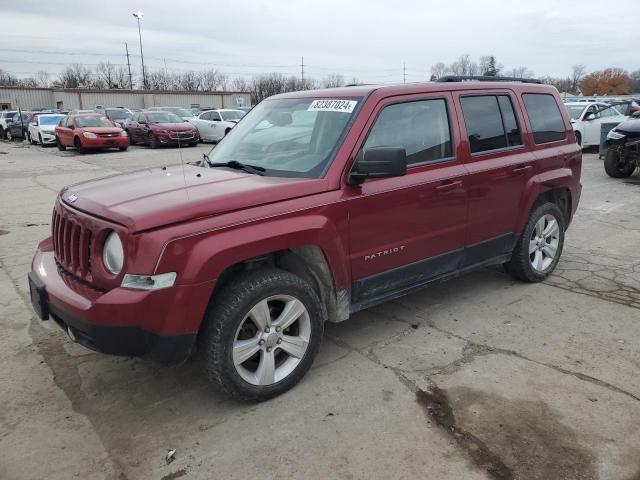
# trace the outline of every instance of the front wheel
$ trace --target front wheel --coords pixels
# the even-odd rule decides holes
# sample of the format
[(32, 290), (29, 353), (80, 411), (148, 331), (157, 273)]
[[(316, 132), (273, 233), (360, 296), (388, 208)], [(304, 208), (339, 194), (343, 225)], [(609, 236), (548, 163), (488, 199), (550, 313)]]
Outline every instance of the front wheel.
[(9, 141), (13, 141), (14, 139), (13, 135), (12, 134), (10, 129), (9, 128), (6, 132), (6, 139)]
[(74, 140), (74, 145), (78, 153), (85, 153), (85, 149), (83, 146), (81, 141), (79, 137), (76, 137)]
[(630, 160), (625, 161), (619, 149), (615, 148), (610, 148), (607, 152), (604, 162), (604, 168), (607, 175), (613, 178), (625, 178), (631, 176), (636, 168), (636, 164), (634, 160), (628, 161)]
[(154, 149), (158, 148), (158, 142), (156, 136), (152, 134), (150, 134), (148, 139), (148, 143), (150, 147), (150, 148)]
[(66, 146), (63, 144), (62, 143), (59, 137), (56, 137), (56, 143), (57, 147), (60, 151), (64, 151), (66, 150)]
[(552, 203), (543, 203), (533, 210), (513, 251), (511, 260), (505, 264), (505, 270), (518, 280), (530, 282), (539, 282), (544, 280), (553, 272), (560, 258), (564, 244), (565, 218), (558, 206)]
[(581, 133), (579, 132), (575, 132), (576, 142), (579, 145), (577, 146), (582, 146), (582, 140)]
[(37, 145), (37, 143), (32, 137), (30, 133), (28, 133), (28, 140), (31, 145)]
[(323, 312), (318, 297), (309, 284), (297, 276), (279, 269), (260, 269), (244, 273), (227, 283), (215, 296), (205, 316), (205, 324), (201, 339), (209, 379), (232, 398), (242, 401), (261, 401), (281, 394), (293, 387), (309, 369), (319, 349), (323, 330)]

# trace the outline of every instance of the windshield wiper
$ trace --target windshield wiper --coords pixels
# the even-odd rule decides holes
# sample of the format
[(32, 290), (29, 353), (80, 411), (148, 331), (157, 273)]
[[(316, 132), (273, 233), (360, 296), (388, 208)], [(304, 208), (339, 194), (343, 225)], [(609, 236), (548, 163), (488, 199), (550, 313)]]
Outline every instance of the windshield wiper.
[(245, 164), (236, 160), (232, 160), (227, 162), (212, 162), (207, 154), (203, 152), (203, 158), (207, 163), (210, 168), (217, 167), (226, 167), (247, 172), (248, 173), (259, 175), (263, 175), (266, 170), (265, 168), (255, 165)]

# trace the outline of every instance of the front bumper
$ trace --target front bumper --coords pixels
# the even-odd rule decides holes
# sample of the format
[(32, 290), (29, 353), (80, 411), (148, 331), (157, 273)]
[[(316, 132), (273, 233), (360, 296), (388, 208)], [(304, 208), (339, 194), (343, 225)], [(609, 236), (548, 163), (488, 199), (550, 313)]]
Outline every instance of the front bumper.
[(83, 137), (81, 140), (83, 147), (89, 149), (116, 148), (125, 148), (129, 146), (129, 137), (116, 136), (118, 137), (105, 137), (89, 138)]
[(41, 132), (40, 135), (42, 139), (42, 143), (45, 144), (53, 144), (56, 142), (56, 138), (54, 133), (52, 132)]
[(32, 271), (28, 274), (33, 308), (42, 320), (51, 318), (68, 333), (72, 340), (94, 351), (115, 355), (148, 357), (160, 362), (170, 364), (183, 362), (191, 355), (199, 327), (214, 283), (194, 285), (179, 285), (162, 290), (146, 291), (116, 288), (104, 293), (80, 282), (59, 268), (49, 247), (51, 241), (47, 239), (40, 244), (32, 263)]
[(165, 134), (157, 134), (156, 137), (159, 143), (163, 145), (182, 145), (195, 144), (199, 142), (200, 138), (198, 134), (196, 133), (181, 136), (178, 138), (175, 133), (169, 133)]

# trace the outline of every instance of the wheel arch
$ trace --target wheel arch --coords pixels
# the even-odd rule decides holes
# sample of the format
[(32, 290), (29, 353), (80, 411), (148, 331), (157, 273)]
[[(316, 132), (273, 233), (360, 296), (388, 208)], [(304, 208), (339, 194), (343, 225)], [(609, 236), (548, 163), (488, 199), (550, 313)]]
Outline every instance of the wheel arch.
[(573, 205), (573, 198), (570, 186), (573, 173), (571, 169), (565, 168), (542, 173), (531, 178), (527, 186), (526, 191), (527, 192), (522, 201), (516, 227), (514, 231), (518, 233), (521, 232), (528, 219), (531, 212), (541, 203), (548, 202), (556, 204), (565, 216), (565, 230), (569, 225), (572, 219)]

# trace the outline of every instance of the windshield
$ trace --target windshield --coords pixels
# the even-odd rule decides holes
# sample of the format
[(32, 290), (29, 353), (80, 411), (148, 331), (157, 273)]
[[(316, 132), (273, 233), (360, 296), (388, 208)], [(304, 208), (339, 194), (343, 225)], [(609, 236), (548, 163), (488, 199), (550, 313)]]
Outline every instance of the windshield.
[(225, 163), (231, 161), (237, 161), (266, 169), (265, 175), (292, 177), (319, 178), (324, 175), (347, 130), (347, 125), (354, 115), (358, 100), (275, 99), (264, 101), (247, 114), (209, 154), (211, 161), (215, 163)]
[(183, 123), (182, 119), (175, 114), (170, 112), (148, 112), (146, 115), (149, 122), (154, 123)]
[(585, 106), (579, 105), (565, 105), (566, 108), (569, 115), (572, 120), (578, 120), (580, 117), (585, 108)]
[(107, 110), (105, 111), (106, 115), (112, 118), (113, 119), (119, 119), (117, 120), (131, 118), (132, 115), (127, 111), (125, 110), (116, 109), (112, 110)]
[(244, 112), (237, 110), (231, 110), (227, 111), (221, 111), (219, 112), (221, 116), (224, 121), (239, 120), (245, 115), (245, 112)]
[(41, 125), (54, 125), (58, 124), (58, 123), (63, 116), (64, 115), (58, 115), (54, 116), (39, 116), (38, 119), (38, 123)]
[(115, 127), (110, 120), (103, 116), (86, 116), (84, 117), (76, 117), (75, 122), (76, 126), (80, 128), (89, 127)]

